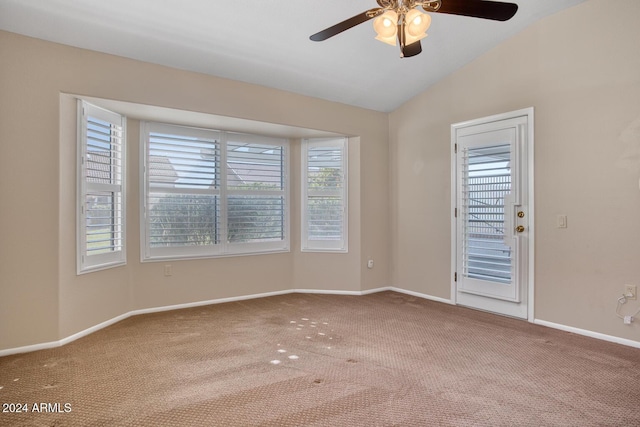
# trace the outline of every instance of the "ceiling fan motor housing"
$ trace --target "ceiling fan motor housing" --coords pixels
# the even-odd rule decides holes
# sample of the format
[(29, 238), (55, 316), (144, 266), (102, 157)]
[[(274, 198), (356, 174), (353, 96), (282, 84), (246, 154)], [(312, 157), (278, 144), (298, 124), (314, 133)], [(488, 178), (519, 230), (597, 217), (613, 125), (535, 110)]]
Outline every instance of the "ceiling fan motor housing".
[(419, 6), (423, 8), (425, 11), (434, 12), (440, 8), (442, 0), (428, 0), (424, 1), (414, 0), (377, 0), (378, 5), (382, 8), (386, 10), (393, 10), (400, 14), (405, 14), (409, 11)]

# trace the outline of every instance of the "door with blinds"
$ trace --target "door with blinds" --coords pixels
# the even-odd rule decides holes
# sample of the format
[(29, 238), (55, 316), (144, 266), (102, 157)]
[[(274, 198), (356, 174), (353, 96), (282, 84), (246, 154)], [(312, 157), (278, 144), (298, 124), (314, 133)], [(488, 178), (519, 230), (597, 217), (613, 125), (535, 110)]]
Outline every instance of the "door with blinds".
[(492, 118), (452, 126), (452, 137), (455, 155), (455, 205), (454, 209), (455, 255), (453, 294), (458, 304), (515, 317), (528, 318), (529, 238), (530, 232), (528, 156), (528, 114), (499, 120)]

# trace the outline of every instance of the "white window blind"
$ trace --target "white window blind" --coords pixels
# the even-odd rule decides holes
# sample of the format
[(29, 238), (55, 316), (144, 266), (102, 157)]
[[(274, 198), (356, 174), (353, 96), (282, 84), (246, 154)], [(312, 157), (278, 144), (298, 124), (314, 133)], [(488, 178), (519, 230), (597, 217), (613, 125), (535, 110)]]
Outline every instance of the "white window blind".
[(512, 257), (511, 248), (504, 243), (505, 233), (505, 200), (511, 192), (511, 173), (510, 164), (511, 148), (509, 144), (475, 148), (465, 148), (463, 152), (462, 175), (463, 194), (461, 210), (463, 220), (463, 274), (467, 277), (507, 284), (511, 283)]
[(228, 242), (233, 243), (264, 242), (275, 242), (284, 241), (285, 237), (286, 214), (285, 195), (285, 170), (284, 166), (285, 152), (284, 146), (277, 146), (266, 144), (246, 142), (241, 141), (247, 139), (238, 134), (230, 134), (227, 144), (227, 201), (228, 213), (227, 218)]
[(80, 100), (78, 106), (79, 125), (78, 172), (77, 270), (78, 274), (124, 264), (126, 260), (125, 247), (125, 206), (124, 181), (125, 173), (124, 148), (125, 140), (124, 136), (125, 118), (117, 114), (100, 108)]
[(302, 251), (329, 251), (346, 252), (348, 248), (347, 229), (347, 138), (332, 138), (330, 139), (312, 139), (303, 141), (302, 158), (303, 203), (302, 210)]
[(219, 208), (220, 198), (219, 183), (220, 179), (219, 166), (220, 160), (219, 135), (214, 132), (182, 127), (153, 124), (149, 129), (147, 135), (146, 172), (147, 195), (146, 200), (146, 226), (148, 233), (146, 241), (151, 255), (155, 252), (159, 255), (174, 251), (170, 248), (201, 247), (195, 251), (201, 251), (203, 246), (211, 246), (219, 243), (220, 215)]
[(142, 214), (143, 228), (143, 259), (203, 257), (288, 250), (287, 172), (287, 142), (281, 139), (156, 123), (143, 123), (145, 200)]

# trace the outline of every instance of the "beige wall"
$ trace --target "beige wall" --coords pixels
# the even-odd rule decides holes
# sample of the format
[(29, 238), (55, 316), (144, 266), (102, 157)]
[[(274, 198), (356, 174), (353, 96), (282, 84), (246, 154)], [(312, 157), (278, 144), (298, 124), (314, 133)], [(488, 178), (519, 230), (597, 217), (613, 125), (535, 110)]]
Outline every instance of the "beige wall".
[[(532, 106), (535, 110), (535, 318), (550, 322), (638, 341), (640, 337), (640, 321), (626, 327), (615, 315), (616, 302), (626, 283), (640, 285), (640, 53), (638, 42), (640, 38), (640, 2), (633, 0), (616, 1), (592, 0), (542, 20), (461, 69), (392, 113), (390, 123), (393, 264), (392, 281), (398, 287), (446, 299), (450, 299), (450, 124)], [(555, 227), (557, 214), (568, 214), (568, 229), (559, 229)], [(626, 309), (638, 309), (638, 304), (628, 303)]]
[[(391, 285), (445, 299), (450, 297), (450, 124), (531, 106), (535, 108), (536, 263), (535, 318), (640, 342), (639, 323), (627, 327), (613, 314), (624, 283), (640, 284), (640, 50), (639, 1), (617, 0), (614, 8), (605, 0), (591, 0), (535, 24), (437, 84), (389, 115), (260, 87), (45, 42), (0, 31), (0, 350), (59, 340), (132, 310), (290, 289), (365, 290)], [(171, 262), (174, 274), (164, 278), (161, 263), (140, 263), (138, 240), (138, 129), (136, 120), (129, 120), (128, 266), (75, 276), (75, 125), (69, 121), (75, 107), (61, 92), (309, 128), (355, 136), (350, 153), (350, 254), (304, 254), (299, 251), (299, 183), (298, 145), (292, 148), (292, 252), (285, 254)], [(554, 228), (557, 214), (568, 214), (569, 228)], [(375, 259), (375, 269), (366, 269), (367, 258)]]
[[(133, 310), (292, 289), (360, 290), (389, 285), (388, 187), (385, 183), (388, 175), (388, 118), (385, 114), (257, 86), (164, 67), (46, 42), (5, 32), (0, 32), (0, 317), (0, 350), (56, 341)], [(135, 119), (128, 122), (129, 151), (127, 266), (75, 276), (75, 106), (65, 93), (185, 110), (333, 132), (357, 137), (350, 149), (350, 218), (349, 255), (299, 254), (299, 208), (292, 210), (292, 253), (172, 262), (173, 276), (163, 277), (163, 263), (140, 263), (138, 213), (138, 127)], [(376, 256), (376, 268), (362, 273), (363, 254)], [(299, 202), (299, 187), (293, 175), (292, 204)], [(298, 148), (294, 142), (292, 167), (299, 172)], [(364, 191), (359, 184), (369, 181), (376, 191)], [(360, 212), (375, 212), (364, 220)]]

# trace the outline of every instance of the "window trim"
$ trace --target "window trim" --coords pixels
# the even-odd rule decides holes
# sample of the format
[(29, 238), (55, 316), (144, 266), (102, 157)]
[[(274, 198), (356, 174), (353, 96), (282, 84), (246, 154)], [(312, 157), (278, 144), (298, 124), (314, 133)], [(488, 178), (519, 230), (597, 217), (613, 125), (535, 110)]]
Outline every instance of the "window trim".
[[(127, 243), (126, 210), (127, 185), (126, 180), (127, 175), (126, 160), (126, 117), (117, 113), (98, 107), (78, 98), (77, 105), (77, 147), (76, 156), (77, 160), (76, 217), (76, 274), (78, 275), (125, 265), (127, 257), (126, 250)], [(92, 188), (99, 191), (100, 187), (118, 193), (121, 200), (118, 218), (120, 223), (121, 245), (119, 251), (91, 255), (87, 254), (87, 244), (85, 203), (87, 194)], [(89, 115), (121, 128), (121, 140), (118, 155), (121, 163), (120, 172), (120, 184), (98, 184), (88, 182), (86, 178), (86, 164), (88, 129), (88, 119)]]
[[(276, 138), (264, 135), (259, 135), (242, 132), (234, 132), (175, 124), (149, 121), (141, 121), (140, 144), (140, 218), (140, 256), (141, 262), (148, 262), (241, 256), (290, 252), (290, 209), (291, 205), (290, 188), (290, 141), (285, 138)], [(227, 144), (231, 135), (237, 138), (241, 138), (248, 143), (254, 143), (278, 146), (282, 146), (284, 159), (283, 164), (283, 180), (284, 188), (279, 192), (284, 199), (283, 206), (284, 213), (283, 224), (284, 239), (280, 241), (235, 243), (226, 241), (227, 221), (227, 211), (222, 208), (220, 217), (221, 227), (224, 232), (223, 237), (218, 244), (159, 248), (151, 248), (149, 242), (150, 230), (147, 218), (147, 203), (150, 187), (147, 173), (149, 137), (150, 133), (159, 130), (172, 132), (181, 131), (192, 136), (205, 135), (210, 139), (215, 136), (219, 143), (220, 161), (220, 187), (217, 192), (222, 206), (226, 206), (226, 200), (229, 195), (246, 194), (239, 190), (228, 190), (227, 185)]]
[[(310, 252), (348, 253), (348, 156), (348, 137), (335, 137), (331, 138), (317, 138), (303, 139), (301, 146), (301, 214), (300, 218), (301, 232), (301, 252)], [(343, 210), (342, 238), (338, 240), (308, 240), (308, 233), (307, 209), (308, 187), (308, 153), (310, 148), (319, 147), (335, 147), (339, 146), (342, 152), (342, 164), (343, 186), (342, 190)]]

